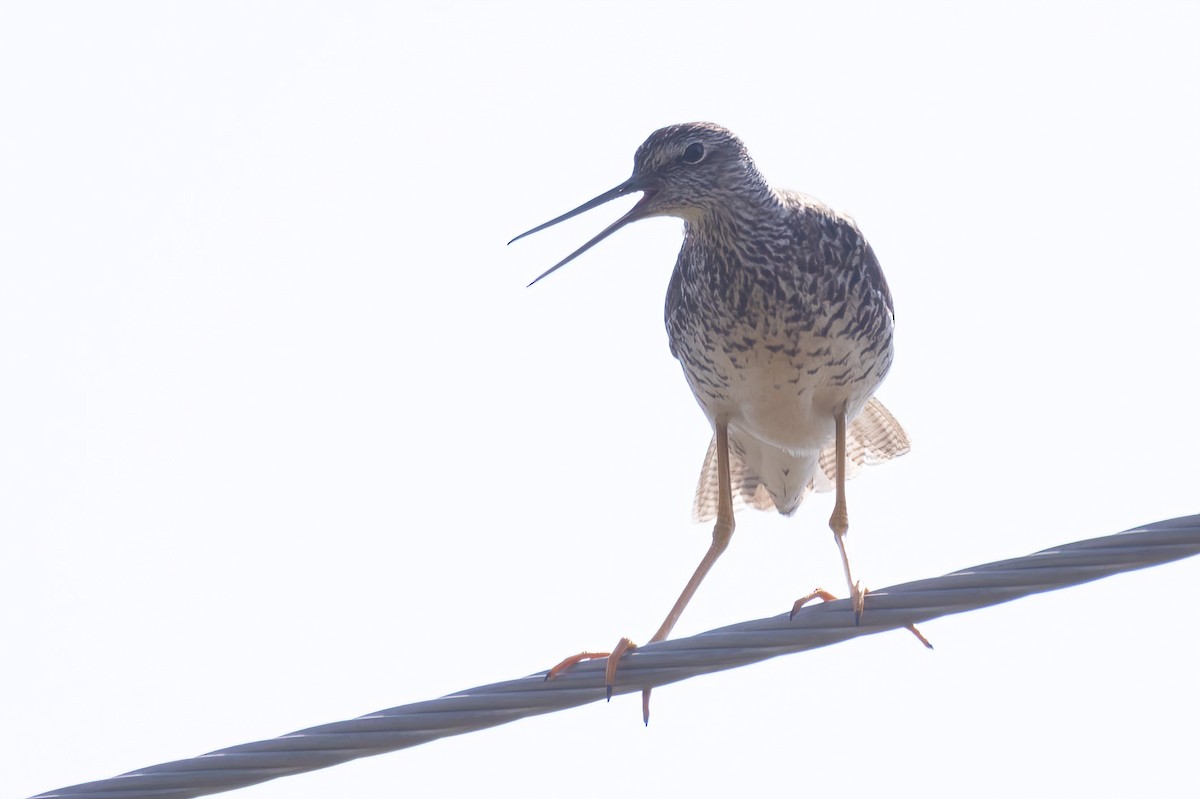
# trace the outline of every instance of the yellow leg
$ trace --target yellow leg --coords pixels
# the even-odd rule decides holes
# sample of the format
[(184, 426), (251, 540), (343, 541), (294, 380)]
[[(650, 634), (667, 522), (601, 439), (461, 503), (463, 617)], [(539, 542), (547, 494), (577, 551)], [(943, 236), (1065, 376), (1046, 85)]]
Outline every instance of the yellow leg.
[(659, 629), (650, 640), (654, 642), (666, 639), (699, 586), (717, 560), (727, 547), (732, 536), (735, 526), (732, 497), (727, 426), (723, 423), (718, 423), (716, 430), (719, 490), (718, 495), (718, 511), (710, 547)]
[[(716, 443), (718, 463), (718, 512), (712, 536), (712, 543), (666, 618), (649, 642), (657, 642), (667, 638), (701, 583), (730, 542), (735, 527), (730, 472), (728, 430), (725, 422), (716, 422)], [(648, 724), (649, 712), (650, 688), (643, 691), (643, 722)], [(615, 664), (620, 655), (615, 649), (610, 657), (609, 674), (615, 676)], [(627, 649), (632, 648), (627, 639), (623, 639)]]
[(852, 578), (845, 542), (845, 537), (849, 528), (848, 512), (845, 494), (846, 468), (846, 417), (844, 408), (835, 414), (835, 431), (836, 491), (835, 506), (829, 522), (839, 549), (848, 586), (856, 623), (860, 622), (865, 603), (866, 590)]
[[(849, 527), (848, 513), (845, 493), (846, 471), (846, 417), (844, 408), (835, 415), (835, 431), (836, 491), (835, 506), (828, 523), (834, 533), (841, 557), (844, 571), (850, 593), (851, 602), (856, 624), (860, 623), (868, 591), (852, 577), (845, 540)], [(819, 588), (795, 602), (789, 618), (794, 618), (796, 614), (805, 604), (814, 599), (828, 601), (834, 598), (830, 593)], [(932, 649), (932, 645), (914, 625), (906, 625), (907, 629), (927, 648)]]
[[(730, 473), (728, 435), (727, 424), (718, 421), (716, 428), (719, 491), (717, 520), (714, 526), (711, 545), (660, 627), (650, 640), (651, 644), (667, 638), (693, 596), (714, 564), (727, 547), (734, 531), (734, 519)], [(624, 654), (638, 646), (627, 638), (622, 638), (611, 653), (586, 652), (568, 657), (551, 669), (546, 678), (550, 679), (572, 665), (584, 660), (608, 657), (605, 675), (607, 694), (611, 696), (619, 661)], [(643, 719), (648, 725), (650, 689), (643, 691)]]

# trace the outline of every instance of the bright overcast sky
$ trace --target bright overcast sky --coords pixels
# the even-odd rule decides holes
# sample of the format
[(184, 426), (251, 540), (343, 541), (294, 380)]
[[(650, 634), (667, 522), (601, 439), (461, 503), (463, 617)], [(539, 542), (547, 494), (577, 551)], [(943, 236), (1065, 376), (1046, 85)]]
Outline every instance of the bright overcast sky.
[[(851, 549), (864, 582), (879, 588), (1200, 510), (1196, 477), (1200, 260), (1200, 7), (1190, 3), (662, 3), (143, 3), (5, 3), (0, 12), (0, 620), (3, 637), (0, 794), (18, 797), (539, 671), (572, 652), (651, 635), (708, 544), (710, 528), (690, 523), (691, 494), (711, 432), (668, 351), (661, 308), (682, 225), (666, 218), (629, 227), (532, 290), (526, 283), (622, 213), (618, 203), (507, 248), (508, 239), (625, 179), (636, 147), (658, 126), (704, 118), (736, 130), (770, 180), (851, 211), (878, 253), (896, 298), (898, 359), (879, 395), (912, 433), (913, 452), (850, 483)], [(1189, 561), (926, 624), (933, 654), (896, 632), (658, 689), (648, 730), (633, 695), (244, 790), (245, 799), (363, 796), (866, 795), (1179, 795), (1194, 792), (1200, 646), (1191, 614), (1200, 562)], [(814, 584), (845, 592), (823, 494), (791, 517), (744, 512), (731, 546), (679, 624), (677, 636), (783, 612)]]

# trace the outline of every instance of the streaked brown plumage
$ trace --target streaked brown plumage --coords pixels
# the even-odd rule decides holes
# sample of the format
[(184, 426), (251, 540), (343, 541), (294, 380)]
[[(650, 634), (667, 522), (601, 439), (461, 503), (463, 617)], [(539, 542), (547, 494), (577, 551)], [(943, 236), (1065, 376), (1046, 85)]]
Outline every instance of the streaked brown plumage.
[[(684, 239), (667, 292), (665, 318), (671, 350), (715, 432), (697, 488), (694, 510), (698, 520), (716, 520), (712, 546), (652, 641), (664, 639), (732, 535), (734, 500), (791, 515), (809, 488), (837, 488), (838, 495), (830, 525), (835, 531), (857, 619), (863, 608), (865, 590), (852, 578), (843, 539), (848, 526), (843, 482), (863, 464), (879, 463), (908, 451), (909, 439), (891, 414), (872, 396), (892, 364), (894, 312), (891, 295), (875, 255), (853, 220), (804, 195), (771, 187), (759, 172), (742, 142), (727, 129), (708, 123), (689, 123), (656, 130), (637, 150), (632, 178), (589, 202), (516, 238), (538, 231), (627, 193), (642, 192), (641, 200), (621, 218), (534, 281), (540, 280), (627, 223), (652, 216), (674, 216), (684, 220)], [(634, 645), (624, 638), (608, 659), (610, 690), (620, 656)], [(575, 656), (552, 670), (552, 674), (583, 657)]]

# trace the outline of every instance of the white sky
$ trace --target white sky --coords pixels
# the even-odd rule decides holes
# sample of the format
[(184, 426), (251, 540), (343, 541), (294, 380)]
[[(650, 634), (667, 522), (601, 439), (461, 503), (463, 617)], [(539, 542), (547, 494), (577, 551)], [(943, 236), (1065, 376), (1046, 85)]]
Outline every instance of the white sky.
[[(667, 349), (660, 314), (681, 224), (661, 219), (632, 226), (531, 290), (524, 284), (619, 215), (616, 204), (506, 249), (506, 240), (625, 179), (642, 139), (661, 124), (707, 118), (739, 132), (769, 179), (852, 211), (880, 256), (898, 304), (898, 359), (880, 395), (912, 433), (914, 452), (851, 483), (852, 549), (863, 580), (877, 588), (1195, 511), (1200, 270), (1200, 7), (1189, 3), (958, 3), (634, 4), (299, 4), (285, 3), (5, 3), (0, 10), (0, 628), (3, 632), (0, 794), (18, 797), (537, 671), (572, 652), (651, 635), (707, 545), (710, 529), (689, 523), (690, 497), (710, 433)], [(1191, 614), (1200, 562), (1186, 562), (925, 625), (934, 654), (897, 632), (657, 690), (648, 730), (634, 695), (244, 790), (247, 799), (372, 795), (740, 795), (1180, 795), (1194, 791), (1200, 648)], [(733, 544), (681, 621), (677, 636), (782, 612), (815, 584), (844, 591), (823, 494), (791, 519), (743, 513)]]

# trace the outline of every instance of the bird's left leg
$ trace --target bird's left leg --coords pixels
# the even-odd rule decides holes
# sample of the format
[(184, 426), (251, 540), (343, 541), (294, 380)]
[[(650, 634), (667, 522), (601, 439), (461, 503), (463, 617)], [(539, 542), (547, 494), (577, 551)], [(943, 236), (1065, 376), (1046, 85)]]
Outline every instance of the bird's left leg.
[(840, 552), (856, 623), (860, 621), (864, 609), (866, 592), (860, 583), (854, 580), (852, 576), (845, 541), (849, 526), (848, 513), (845, 494), (847, 448), (846, 443), (846, 411), (844, 406), (835, 413), (835, 431), (836, 495), (834, 509), (829, 521), (829, 525), (833, 532)]
[[(852, 577), (845, 541), (849, 526), (848, 515), (845, 493), (847, 448), (846, 443), (846, 416), (844, 406), (835, 416), (835, 433), (836, 491), (835, 506), (829, 522), (839, 549), (848, 586), (856, 625), (861, 621), (868, 590)], [(819, 588), (794, 603), (790, 618), (794, 618), (803, 606), (814, 599), (829, 601), (836, 598), (830, 593)], [(927, 648), (932, 649), (932, 645), (914, 625), (909, 624), (905, 627)]]

